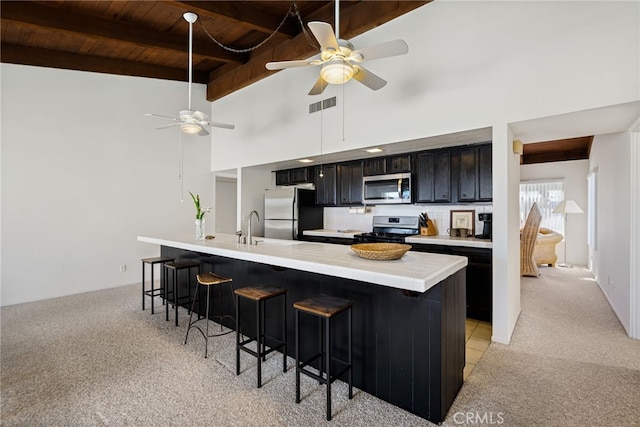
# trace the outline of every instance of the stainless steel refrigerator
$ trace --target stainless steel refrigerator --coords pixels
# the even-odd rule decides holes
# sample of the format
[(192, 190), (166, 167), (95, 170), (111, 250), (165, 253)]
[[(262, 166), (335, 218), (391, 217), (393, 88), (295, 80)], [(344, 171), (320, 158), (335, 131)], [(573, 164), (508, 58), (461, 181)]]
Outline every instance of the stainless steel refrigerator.
[(315, 205), (315, 190), (304, 189), (295, 187), (285, 187), (265, 191), (264, 206), (264, 233), (266, 238), (272, 238), (293, 240), (301, 237), (304, 230), (323, 229), (323, 208)]

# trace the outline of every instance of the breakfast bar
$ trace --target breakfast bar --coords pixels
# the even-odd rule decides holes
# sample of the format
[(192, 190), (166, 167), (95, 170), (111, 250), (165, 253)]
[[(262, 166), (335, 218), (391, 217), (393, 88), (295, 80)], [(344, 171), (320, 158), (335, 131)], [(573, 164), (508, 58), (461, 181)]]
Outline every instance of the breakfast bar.
[[(161, 246), (161, 255), (182, 259), (199, 259), (204, 270), (233, 279), (234, 288), (264, 284), (286, 288), (288, 295), (287, 333), (289, 342), (294, 344), (293, 302), (321, 293), (353, 301), (353, 383), (355, 387), (438, 424), (444, 419), (463, 382), (466, 297), (465, 285), (467, 257), (409, 251), (398, 260), (384, 261), (362, 259), (347, 246), (322, 243), (256, 238), (257, 245), (238, 244), (236, 236), (219, 234), (213, 239), (197, 241), (191, 235), (157, 236), (139, 236), (138, 241)], [(340, 331), (333, 354), (340, 357), (346, 350), (340, 346)], [(302, 333), (313, 331), (317, 323), (302, 324)], [(267, 322), (278, 328), (278, 315)], [(287, 347), (287, 354), (293, 357), (293, 344)], [(246, 327), (250, 330), (253, 323), (250, 318)], [(234, 310), (231, 305), (222, 310)]]

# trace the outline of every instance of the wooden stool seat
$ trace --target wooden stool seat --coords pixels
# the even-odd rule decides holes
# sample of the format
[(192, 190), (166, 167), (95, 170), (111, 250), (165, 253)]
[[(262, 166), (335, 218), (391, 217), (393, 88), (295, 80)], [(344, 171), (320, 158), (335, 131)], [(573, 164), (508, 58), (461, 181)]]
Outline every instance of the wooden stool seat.
[[(287, 371), (286, 362), (286, 347), (287, 343), (286, 334), (286, 289), (276, 287), (267, 285), (259, 285), (252, 287), (246, 287), (235, 290), (236, 324), (236, 375), (240, 375), (240, 352), (241, 350), (257, 358), (257, 386), (259, 389), (262, 385), (262, 361), (266, 361), (266, 357), (269, 353), (282, 349), (283, 359), (283, 372)], [(265, 333), (266, 301), (282, 295), (282, 326), (281, 337), (277, 338)], [(243, 297), (255, 303), (256, 313), (256, 332), (255, 337), (248, 336), (246, 340), (241, 340), (240, 326), (240, 298)], [(256, 342), (256, 351), (246, 346), (252, 342)], [(267, 351), (267, 340), (269, 340), (270, 347)]]
[[(182, 300), (186, 298), (187, 306), (190, 298), (191, 290), (191, 269), (196, 268), (199, 273), (200, 265), (198, 262), (188, 261), (180, 261), (176, 262), (168, 262), (163, 264), (165, 271), (171, 271), (173, 278), (173, 299), (175, 318), (175, 326), (178, 326), (178, 307)], [(187, 283), (188, 295), (185, 297), (180, 297), (179, 292), (178, 273), (183, 270), (187, 270), (188, 278)], [(169, 314), (168, 303), (166, 309), (166, 320), (169, 321)], [(165, 285), (165, 299), (167, 299), (169, 293)]]
[[(329, 422), (332, 418), (331, 403), (331, 384), (337, 379), (347, 372), (349, 389), (348, 396), (351, 400), (353, 396), (352, 379), (352, 301), (341, 298), (324, 295), (319, 295), (293, 304), (295, 310), (296, 346), (295, 350), (296, 362), (296, 403), (300, 403), (300, 374), (304, 374), (326, 385), (326, 418)], [(304, 361), (301, 357), (300, 313), (316, 316), (319, 321), (319, 352)], [(332, 319), (337, 315), (345, 311), (347, 315), (347, 360), (340, 359), (332, 355)], [(318, 374), (305, 368), (318, 359)], [(343, 368), (337, 371), (333, 369), (333, 363), (339, 365)]]
[(253, 287), (246, 287), (234, 290), (235, 294), (254, 301), (260, 301), (284, 294), (286, 291), (285, 289), (264, 285), (260, 285)]
[(198, 282), (202, 285), (208, 286), (211, 285), (216, 285), (231, 282), (232, 280), (231, 278), (227, 278), (217, 275), (213, 273), (205, 273), (201, 274), (198, 274), (196, 278)]
[[(192, 320), (195, 304), (198, 297), (198, 290), (200, 286), (196, 286), (196, 291), (194, 295), (189, 321), (185, 337), (184, 344), (187, 343), (190, 330), (193, 328), (197, 329), (203, 336), (205, 340), (205, 358), (208, 358), (208, 339), (213, 337), (225, 335), (234, 331), (230, 329), (223, 331), (223, 319), (228, 318), (233, 320), (235, 324), (234, 316), (227, 314), (223, 314), (222, 309), (222, 287), (217, 287), (218, 291), (218, 305), (219, 315), (211, 315), (211, 318), (219, 319), (220, 327), (220, 333), (209, 334), (210, 306), (210, 290), (213, 285), (222, 285), (226, 283), (229, 285), (230, 289), (229, 293), (232, 300), (234, 299), (233, 294), (233, 287), (232, 285), (233, 279), (217, 275), (211, 272), (207, 273), (197, 274), (196, 279), (199, 285), (206, 286), (206, 306), (204, 318), (200, 318), (200, 313), (198, 310), (198, 320)], [(207, 322), (204, 328), (197, 322), (201, 321)]]
[[(142, 266), (142, 310), (145, 311), (145, 296), (151, 297), (151, 313), (154, 314), (154, 297), (164, 295), (164, 288), (166, 284), (165, 270), (161, 269), (160, 287), (155, 289), (154, 272), (154, 266), (157, 264), (163, 264), (169, 262), (173, 262), (175, 259), (171, 257), (161, 256), (159, 257), (141, 258)], [(145, 265), (149, 263), (151, 270), (151, 287), (149, 290), (145, 290)]]
[(329, 318), (334, 316), (352, 307), (353, 303), (349, 300), (325, 295), (319, 295), (314, 297), (310, 298), (294, 303), (294, 308), (318, 316)]

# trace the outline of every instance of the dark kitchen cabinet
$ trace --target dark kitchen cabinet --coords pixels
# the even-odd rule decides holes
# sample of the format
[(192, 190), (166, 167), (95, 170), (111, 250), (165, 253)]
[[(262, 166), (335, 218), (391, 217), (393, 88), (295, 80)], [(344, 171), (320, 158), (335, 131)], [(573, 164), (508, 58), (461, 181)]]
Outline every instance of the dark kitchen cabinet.
[(378, 157), (376, 158), (364, 159), (364, 170), (363, 172), (364, 176), (368, 176), (381, 175), (386, 174), (386, 157)]
[[(314, 178), (316, 190), (316, 205), (327, 206), (336, 206), (337, 202), (337, 192), (336, 183), (337, 185), (336, 174), (337, 168), (335, 164), (328, 164), (326, 165), (316, 166), (314, 169)], [(320, 177), (321, 170), (323, 176)]]
[(401, 154), (403, 155), (391, 156), (387, 158), (387, 173), (398, 173), (411, 172), (411, 154)]
[(352, 162), (342, 163), (337, 165), (338, 199), (339, 200), (338, 205), (345, 205), (362, 204), (363, 161)]
[(283, 185), (290, 185), (310, 182), (310, 173), (309, 168), (305, 167), (303, 168), (299, 168), (276, 171), (276, 185), (280, 186)]
[(445, 203), (450, 202), (450, 188), (451, 184), (450, 177), (451, 172), (450, 163), (450, 149), (439, 149), (418, 153), (416, 157), (416, 177), (417, 181), (416, 186), (416, 202), (421, 203), (428, 203), (432, 202)]
[(398, 173), (411, 172), (411, 154), (402, 154), (393, 156), (370, 158), (364, 160), (363, 171), (363, 176), (370, 176), (387, 174)]
[(420, 244), (412, 244), (412, 250), (422, 252), (439, 253), (443, 254), (464, 256), (468, 258), (468, 262), (466, 275), (467, 313), (467, 317), (488, 322), (492, 322), (492, 249), (442, 245)]
[(492, 201), (492, 148), (491, 144), (483, 144), (481, 145), (474, 145), (456, 148), (457, 172), (456, 176), (457, 180), (457, 200), (463, 202)]

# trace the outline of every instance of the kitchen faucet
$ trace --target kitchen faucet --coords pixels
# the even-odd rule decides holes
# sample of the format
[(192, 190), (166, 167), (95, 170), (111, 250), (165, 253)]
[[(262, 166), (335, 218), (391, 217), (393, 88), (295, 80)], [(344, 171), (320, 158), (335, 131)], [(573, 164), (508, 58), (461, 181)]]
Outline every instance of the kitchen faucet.
[(259, 216), (257, 211), (253, 210), (254, 211), (251, 211), (248, 217), (247, 229), (248, 239), (248, 244), (251, 245), (252, 243), (252, 228), (251, 226), (252, 222), (251, 220), (254, 213), (256, 217), (259, 222)]

